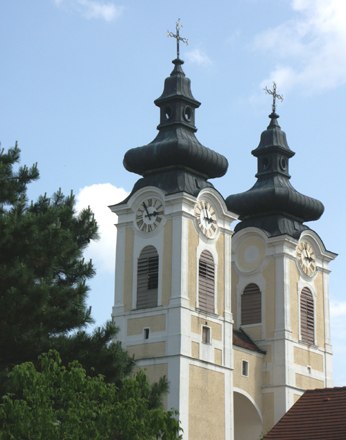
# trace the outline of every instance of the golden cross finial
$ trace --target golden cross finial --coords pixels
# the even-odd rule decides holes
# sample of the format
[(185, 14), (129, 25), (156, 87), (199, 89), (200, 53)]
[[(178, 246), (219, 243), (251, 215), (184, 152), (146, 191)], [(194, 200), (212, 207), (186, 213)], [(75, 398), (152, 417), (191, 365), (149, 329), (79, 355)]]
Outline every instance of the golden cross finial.
[(282, 103), (283, 99), (283, 96), (278, 94), (277, 95), (276, 89), (277, 91), (277, 87), (275, 82), (273, 82), (273, 90), (271, 90), (266, 87), (264, 89), (267, 94), (269, 94), (273, 96), (272, 111), (274, 114), (276, 111), (276, 99), (280, 100)]
[(181, 41), (187, 45), (188, 45), (188, 39), (180, 36), (180, 29), (183, 27), (180, 22), (180, 18), (179, 18), (176, 23), (176, 33), (174, 34), (173, 32), (167, 31), (167, 35), (168, 37), (172, 37), (176, 39), (177, 47), (177, 59), (179, 59), (180, 50), (179, 52), (180, 47), (179, 46), (179, 42)]

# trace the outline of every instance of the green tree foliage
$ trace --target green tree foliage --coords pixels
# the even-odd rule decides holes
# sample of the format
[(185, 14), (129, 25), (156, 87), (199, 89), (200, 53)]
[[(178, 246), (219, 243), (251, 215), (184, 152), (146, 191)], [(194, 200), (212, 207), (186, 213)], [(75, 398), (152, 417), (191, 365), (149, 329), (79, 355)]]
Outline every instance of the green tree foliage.
[(78, 362), (72, 362), (67, 367), (63, 367), (57, 352), (52, 351), (40, 357), (39, 370), (30, 362), (24, 363), (15, 367), (9, 376), (9, 384), (11, 393), (4, 396), (0, 405), (0, 440), (14, 439), (57, 440), (145, 440), (164, 439), (171, 440), (179, 438), (179, 424), (172, 412), (166, 412), (160, 407), (151, 407), (152, 389), (141, 371), (135, 376), (124, 379), (121, 389), (112, 384), (106, 383), (102, 376), (89, 377)]
[(20, 151), (17, 146), (6, 151), (0, 151), (0, 364), (0, 378), (5, 376), (14, 365), (26, 361), (35, 361), (40, 353), (46, 352), (51, 348), (58, 349), (65, 364), (75, 359), (80, 361), (89, 374), (103, 374), (109, 380), (121, 382), (122, 378), (128, 374), (134, 363), (114, 340), (116, 331), (114, 325), (109, 322), (103, 327), (96, 329), (93, 334), (86, 333), (86, 326), (92, 322), (91, 312), (86, 303), (88, 290), (87, 281), (95, 274), (92, 262), (83, 260), (83, 252), (90, 241), (97, 238), (97, 224), (90, 209), (86, 209), (77, 214), (75, 210), (75, 201), (73, 193), (65, 197), (60, 190), (51, 197), (42, 196), (35, 202), (27, 202), (27, 185), (39, 177), (37, 165), (31, 167), (19, 166)]
[[(110, 321), (90, 334), (86, 330), (87, 325), (93, 322), (90, 309), (86, 305), (88, 289), (87, 282), (94, 274), (93, 262), (84, 260), (83, 253), (90, 241), (97, 238), (97, 225), (90, 208), (76, 214), (74, 195), (64, 196), (60, 190), (50, 198), (44, 195), (29, 203), (27, 199), (27, 185), (39, 177), (37, 165), (30, 167), (19, 167), (20, 149), (16, 146), (0, 153), (0, 393), (4, 394), (0, 408), (0, 439), (120, 439), (178, 439), (179, 425), (174, 414), (163, 410), (161, 403), (162, 392), (167, 391), (167, 381), (163, 379), (150, 386), (143, 372), (130, 377), (134, 362), (114, 339), (116, 328)], [(49, 351), (49, 355), (41, 355), (39, 364), (36, 360), (40, 354)]]

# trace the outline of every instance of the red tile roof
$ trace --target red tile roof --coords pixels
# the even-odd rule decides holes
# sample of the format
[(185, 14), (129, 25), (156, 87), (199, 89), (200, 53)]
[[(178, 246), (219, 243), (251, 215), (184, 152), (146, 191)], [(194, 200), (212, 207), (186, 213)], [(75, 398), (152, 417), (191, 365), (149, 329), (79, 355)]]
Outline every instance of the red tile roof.
[(310, 390), (306, 391), (301, 397), (279, 421), (264, 438), (264, 440), (346, 440), (346, 387), (337, 387), (335, 388), (330, 388)]
[(265, 354), (265, 351), (261, 350), (250, 337), (246, 334), (244, 330), (240, 329), (238, 330), (234, 329), (233, 332), (233, 345), (238, 346), (245, 349), (258, 352), (264, 354)]

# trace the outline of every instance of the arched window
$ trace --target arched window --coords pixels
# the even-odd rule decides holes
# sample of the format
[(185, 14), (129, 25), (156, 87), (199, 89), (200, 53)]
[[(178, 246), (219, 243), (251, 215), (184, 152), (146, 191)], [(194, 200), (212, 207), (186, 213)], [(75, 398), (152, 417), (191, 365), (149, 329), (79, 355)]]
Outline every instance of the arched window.
[(262, 319), (261, 314), (261, 292), (258, 286), (253, 283), (249, 283), (245, 288), (241, 296), (241, 325), (256, 324), (261, 323)]
[(140, 309), (145, 308), (156, 307), (158, 302), (158, 281), (159, 259), (156, 249), (152, 246), (146, 246), (141, 252), (138, 259), (137, 270), (137, 300), (136, 307)]
[(199, 309), (209, 312), (214, 312), (214, 303), (215, 267), (213, 257), (209, 251), (206, 250), (202, 252), (199, 261)]
[(314, 305), (313, 296), (309, 288), (305, 287), (301, 290), (300, 301), (300, 330), (301, 340), (306, 343), (311, 345), (314, 344)]

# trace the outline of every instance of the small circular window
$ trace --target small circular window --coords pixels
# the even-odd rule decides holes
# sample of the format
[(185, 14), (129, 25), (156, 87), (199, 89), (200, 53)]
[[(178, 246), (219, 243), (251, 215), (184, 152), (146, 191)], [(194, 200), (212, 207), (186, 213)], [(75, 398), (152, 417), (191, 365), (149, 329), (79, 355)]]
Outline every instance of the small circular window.
[(186, 106), (184, 109), (183, 114), (184, 119), (189, 122), (191, 121), (192, 117), (192, 110), (190, 106)]
[(287, 159), (283, 157), (280, 160), (280, 167), (284, 172), (287, 168)]

